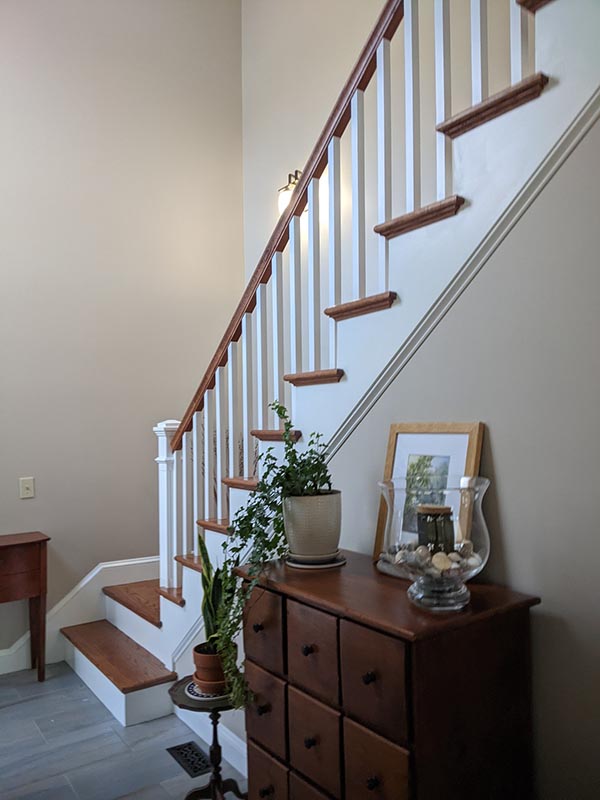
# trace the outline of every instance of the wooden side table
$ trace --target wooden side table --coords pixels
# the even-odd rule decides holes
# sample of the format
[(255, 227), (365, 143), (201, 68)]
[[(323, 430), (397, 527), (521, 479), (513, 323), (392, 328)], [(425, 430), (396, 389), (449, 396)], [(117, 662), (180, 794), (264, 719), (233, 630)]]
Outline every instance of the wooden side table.
[(0, 603), (28, 599), (31, 642), (31, 668), (37, 667), (39, 681), (45, 681), (46, 600), (47, 588), (47, 543), (51, 538), (40, 532), (0, 535)]
[(213, 738), (209, 753), (212, 770), (210, 780), (204, 787), (193, 790), (187, 794), (185, 800), (225, 800), (225, 794), (232, 793), (241, 800), (247, 800), (247, 794), (241, 791), (236, 781), (232, 779), (223, 779), (221, 775), (221, 764), (222, 756), (221, 749), (218, 739), (218, 725), (221, 712), (233, 709), (227, 698), (207, 698), (198, 699), (191, 697), (186, 693), (186, 688), (193, 682), (191, 675), (180, 680), (170, 688), (169, 693), (173, 702), (177, 707), (192, 711), (209, 713), (212, 724)]

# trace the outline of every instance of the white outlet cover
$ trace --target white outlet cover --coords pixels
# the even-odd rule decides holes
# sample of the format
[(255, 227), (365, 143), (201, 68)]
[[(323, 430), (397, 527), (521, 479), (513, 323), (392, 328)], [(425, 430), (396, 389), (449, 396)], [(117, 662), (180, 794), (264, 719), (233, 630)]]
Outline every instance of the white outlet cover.
[(20, 477), (19, 480), (19, 495), (20, 499), (30, 499), (35, 497), (35, 477)]

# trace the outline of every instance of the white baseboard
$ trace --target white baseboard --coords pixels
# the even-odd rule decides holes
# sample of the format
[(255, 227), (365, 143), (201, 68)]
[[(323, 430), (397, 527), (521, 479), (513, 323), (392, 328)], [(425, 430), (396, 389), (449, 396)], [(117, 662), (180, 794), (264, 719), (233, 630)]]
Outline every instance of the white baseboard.
[[(219, 740), (223, 753), (223, 758), (241, 774), (247, 778), (247, 750), (246, 741), (220, 722), (219, 729)], [(208, 714), (201, 713), (175, 708), (175, 714), (210, 746), (212, 739), (212, 724)]]
[[(158, 555), (132, 559), (100, 563), (92, 570), (66, 595), (47, 613), (46, 663), (55, 663), (65, 659), (65, 642), (60, 633), (60, 628), (105, 618), (105, 597), (102, 592), (102, 587), (107, 585), (152, 579), (158, 577)], [(0, 651), (0, 675), (30, 668), (30, 637), (28, 631), (10, 647)]]

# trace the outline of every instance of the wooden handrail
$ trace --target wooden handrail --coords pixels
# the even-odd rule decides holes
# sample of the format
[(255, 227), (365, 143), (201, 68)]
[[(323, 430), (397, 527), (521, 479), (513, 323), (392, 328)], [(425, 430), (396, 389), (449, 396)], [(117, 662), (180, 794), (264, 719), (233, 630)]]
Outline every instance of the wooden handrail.
[(350, 121), (351, 100), (356, 90), (365, 90), (375, 72), (377, 48), (383, 39), (391, 39), (403, 18), (404, 5), (403, 0), (388, 0), (335, 105), (303, 171), (302, 176), (294, 191), (289, 205), (280, 217), (219, 345), (193, 397), (171, 442), (173, 452), (181, 448), (184, 433), (192, 429), (193, 414), (202, 409), (205, 392), (214, 386), (216, 370), (227, 363), (228, 344), (240, 340), (243, 315), (254, 310), (256, 302), (256, 291), (259, 285), (269, 281), (271, 274), (271, 261), (274, 254), (283, 251), (289, 239), (289, 225), (292, 218), (301, 214), (306, 206), (308, 185), (313, 178), (320, 178), (327, 165), (327, 149), (332, 138), (341, 136)]

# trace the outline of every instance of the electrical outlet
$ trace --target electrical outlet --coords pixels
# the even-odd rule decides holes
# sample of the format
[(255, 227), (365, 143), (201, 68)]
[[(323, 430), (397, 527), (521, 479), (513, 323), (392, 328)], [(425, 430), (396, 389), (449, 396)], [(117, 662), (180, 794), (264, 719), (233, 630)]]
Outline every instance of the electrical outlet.
[(35, 477), (20, 477), (19, 480), (19, 495), (20, 499), (29, 499), (35, 497)]

